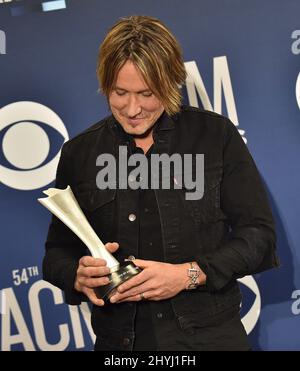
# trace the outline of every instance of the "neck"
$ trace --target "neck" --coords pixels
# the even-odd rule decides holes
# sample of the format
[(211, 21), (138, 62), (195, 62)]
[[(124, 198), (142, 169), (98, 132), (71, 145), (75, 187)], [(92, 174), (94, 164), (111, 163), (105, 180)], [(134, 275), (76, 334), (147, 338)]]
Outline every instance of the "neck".
[(152, 132), (154, 131), (151, 131), (147, 137), (135, 137), (133, 138), (135, 142), (136, 146), (142, 148), (143, 152), (146, 153), (148, 153), (147, 152), (154, 142)]

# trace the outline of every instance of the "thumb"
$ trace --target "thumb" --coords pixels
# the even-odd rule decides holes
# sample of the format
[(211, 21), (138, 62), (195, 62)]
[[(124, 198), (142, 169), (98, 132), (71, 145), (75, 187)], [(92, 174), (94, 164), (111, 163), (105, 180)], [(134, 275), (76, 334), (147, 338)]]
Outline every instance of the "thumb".
[(120, 245), (116, 242), (109, 242), (105, 244), (106, 249), (111, 253), (114, 253), (117, 249), (118, 251), (119, 246)]

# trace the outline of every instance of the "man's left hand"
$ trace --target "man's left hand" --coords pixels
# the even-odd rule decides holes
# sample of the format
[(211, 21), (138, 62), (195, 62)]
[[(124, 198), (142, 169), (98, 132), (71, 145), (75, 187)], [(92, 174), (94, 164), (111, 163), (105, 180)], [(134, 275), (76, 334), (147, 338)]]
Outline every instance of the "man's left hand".
[[(109, 299), (113, 303), (118, 303), (128, 301), (152, 300), (157, 301), (172, 298), (187, 287), (190, 278), (187, 275), (187, 271), (190, 266), (190, 263), (177, 264), (173, 264), (154, 261), (136, 259), (132, 262), (137, 266), (143, 269), (142, 272), (135, 276), (118, 287), (117, 292)], [(204, 277), (199, 277), (199, 284), (206, 282)]]

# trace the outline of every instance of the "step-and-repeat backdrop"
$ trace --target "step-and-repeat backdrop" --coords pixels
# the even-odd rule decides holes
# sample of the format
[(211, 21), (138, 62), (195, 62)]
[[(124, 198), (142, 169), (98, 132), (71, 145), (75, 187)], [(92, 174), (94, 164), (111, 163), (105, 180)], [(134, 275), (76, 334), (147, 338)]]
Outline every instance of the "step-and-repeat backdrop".
[(188, 77), (184, 93), (186, 103), (227, 115), (237, 126), (255, 159), (267, 188), (277, 225), (279, 254), (282, 268), (262, 274), (243, 278), (240, 283), (244, 298), (241, 311), (244, 325), (251, 338), (255, 350), (300, 350), (300, 260), (299, 196), (300, 172), (300, 0), (252, 0), (247, 2), (235, 0), (162, 0), (158, 1), (140, 0), (79, 0), (59, 1), (1, 0), (0, 5), (0, 265), (0, 341), (2, 350), (91, 350), (94, 338), (90, 325), (90, 307), (86, 304), (71, 306), (64, 304), (61, 291), (42, 280), (41, 265), (50, 213), (35, 200), (53, 183), (62, 143), (108, 114), (106, 100), (98, 94), (95, 70), (98, 47), (110, 26), (120, 17), (135, 14), (156, 16), (166, 23), (182, 44)]

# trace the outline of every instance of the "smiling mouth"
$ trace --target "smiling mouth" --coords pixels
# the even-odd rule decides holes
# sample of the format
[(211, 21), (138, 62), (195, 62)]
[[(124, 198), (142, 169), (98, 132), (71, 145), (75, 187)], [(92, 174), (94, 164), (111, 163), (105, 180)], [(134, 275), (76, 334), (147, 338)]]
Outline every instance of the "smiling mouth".
[(132, 119), (128, 118), (127, 121), (130, 125), (134, 125), (133, 126), (138, 124), (143, 120), (145, 119), (143, 118), (136, 118)]

